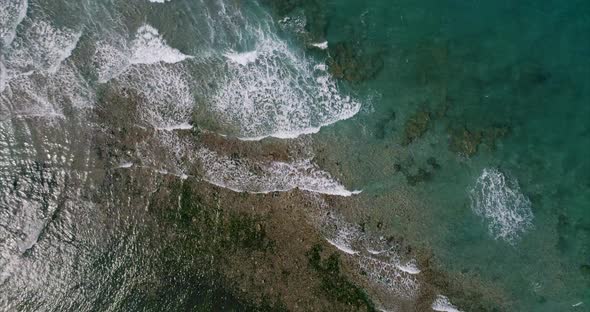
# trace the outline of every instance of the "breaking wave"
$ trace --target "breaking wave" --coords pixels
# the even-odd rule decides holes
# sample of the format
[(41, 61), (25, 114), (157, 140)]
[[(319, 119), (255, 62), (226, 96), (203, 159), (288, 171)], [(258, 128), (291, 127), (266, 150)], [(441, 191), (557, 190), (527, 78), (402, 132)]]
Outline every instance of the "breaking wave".
[(239, 11), (230, 13), (226, 6), (219, 6), (216, 18), (206, 9), (199, 13), (204, 15), (200, 21), (211, 34), (199, 33), (201, 41), (194, 48), (197, 52), (195, 56), (185, 54), (169, 45), (156, 28), (146, 24), (139, 27), (130, 42), (122, 34), (110, 34), (97, 42), (94, 61), (97, 65), (97, 74), (99, 83), (107, 82), (133, 70), (140, 71), (147, 65), (185, 63), (189, 66), (196, 66), (189, 75), (191, 92), (199, 101), (199, 114), (197, 118), (213, 122), (215, 131), (221, 134), (233, 136), (245, 140), (259, 140), (266, 137), (291, 138), (318, 132), (322, 127), (352, 117), (360, 111), (361, 103), (345, 93), (327, 71), (325, 64), (316, 61), (290, 46), (287, 40), (279, 37), (271, 18), (266, 21), (245, 16)]
[(253, 50), (242, 52), (231, 51), (224, 53), (227, 69), (222, 76), (217, 77), (217, 83), (220, 87), (215, 89), (209, 101), (212, 113), (235, 132), (226, 133), (245, 140), (259, 140), (266, 137), (294, 138), (304, 134), (317, 133), (321, 127), (355, 116), (360, 109), (360, 102), (342, 93), (334, 80), (322, 65), (291, 49), (286, 41), (280, 38), (268, 27), (248, 28), (256, 39)]
[(450, 301), (447, 297), (442, 295), (438, 295), (434, 302), (432, 303), (431, 307), (434, 311), (447, 312), (462, 312), (456, 308)]
[(331, 195), (350, 196), (358, 192), (346, 189), (326, 172), (320, 169), (309, 160), (301, 160), (290, 163), (277, 161), (267, 162), (252, 162), (246, 159), (233, 159), (203, 148), (197, 152), (204, 172), (204, 179), (213, 184), (239, 192), (260, 193), (268, 193), (278, 191), (287, 191), (297, 188), (307, 191)]

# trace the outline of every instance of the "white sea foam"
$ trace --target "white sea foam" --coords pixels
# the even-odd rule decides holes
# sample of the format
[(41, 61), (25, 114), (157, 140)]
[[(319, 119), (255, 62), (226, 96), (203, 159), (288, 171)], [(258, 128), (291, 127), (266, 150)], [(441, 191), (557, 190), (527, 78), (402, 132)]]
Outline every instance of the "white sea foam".
[(328, 48), (328, 42), (326, 41), (319, 43), (314, 43), (311, 45), (322, 50), (324, 50)]
[(162, 127), (157, 127), (156, 129), (164, 131), (186, 130), (194, 129), (193, 128), (193, 126), (191, 124), (187, 123), (182, 123), (180, 124), (173, 125)]
[(520, 188), (516, 180), (512, 180), (508, 178), (496, 168), (486, 168), (477, 180), (475, 185), (470, 192), (471, 206), (473, 211), (487, 221), (490, 234), (495, 238), (504, 240), (509, 243), (514, 244), (518, 238), (532, 226), (533, 214), (531, 208), (531, 202), (526, 196), (521, 193)]
[(181, 180), (185, 180), (190, 176), (184, 173), (175, 173), (165, 170), (155, 170), (155, 172), (156, 172), (163, 175), (168, 175), (175, 176), (181, 179)]
[(163, 3), (171, 1), (172, 0), (148, 0), (149, 2), (156, 3)]
[(396, 267), (402, 271), (412, 275), (419, 274), (421, 271), (418, 267), (415, 261), (415, 259), (404, 264), (399, 263)]
[(96, 70), (99, 83), (105, 83), (118, 76), (130, 66), (130, 58), (128, 49), (123, 41), (115, 40), (110, 38), (108, 39), (100, 40), (96, 42), (96, 48), (93, 60), (97, 65)]
[(122, 86), (135, 91), (141, 98), (137, 108), (141, 121), (146, 123), (156, 129), (169, 131), (187, 129), (193, 128), (190, 124), (192, 112), (195, 104), (189, 81), (189, 77), (181, 64), (152, 64), (139, 67), (133, 67), (129, 69), (124, 77), (117, 78), (116, 82)]
[(5, 92), (0, 93), (0, 108), (7, 110), (12, 117), (21, 118), (43, 118), (47, 119), (64, 118), (64, 111), (77, 112), (93, 105), (94, 101), (94, 94), (81, 78), (75, 67), (68, 64), (60, 67), (56, 73), (40, 72), (34, 72), (28, 75), (23, 75), (17, 76), (8, 81), (5, 87)]
[(166, 171), (185, 173), (187, 169), (187, 164), (198, 164), (201, 169), (202, 179), (214, 185), (238, 192), (257, 193), (265, 193), (289, 191), (297, 188), (308, 192), (340, 196), (350, 196), (355, 193), (348, 190), (328, 173), (322, 170), (310, 160), (294, 160), (290, 162), (256, 160), (245, 158), (232, 158), (200, 146), (191, 137), (183, 136), (173, 131), (157, 131), (156, 138), (161, 147), (155, 152), (153, 143), (147, 141), (138, 145), (138, 152), (137, 156), (141, 158), (144, 166), (165, 168)]
[(252, 51), (240, 53), (238, 53), (234, 51), (231, 51), (223, 54), (231, 61), (237, 64), (244, 66), (248, 65), (250, 63), (254, 63), (258, 57), (258, 52), (256, 51)]
[(316, 64), (314, 67), (315, 70), (324, 71), (328, 70), (327, 69), (327, 66), (324, 64)]
[(358, 254), (359, 252), (346, 245), (341, 242), (336, 241), (328, 239), (326, 239), (326, 241), (341, 251), (347, 254), (354, 255)]
[(76, 46), (81, 35), (81, 32), (65, 29), (59, 29), (44, 20), (36, 20), (23, 30), (23, 34), (14, 40), (12, 44), (6, 51), (4, 65), (8, 69), (8, 73), (9, 78), (28, 73), (32, 71), (44, 71), (52, 73), (56, 73), (63, 61), (69, 57)]
[(124, 162), (122, 163), (118, 166), (115, 168), (125, 169), (130, 168), (134, 165), (133, 162)]
[(306, 34), (306, 26), (307, 22), (304, 14), (298, 12), (291, 16), (287, 16), (282, 19), (278, 22), (279, 26), (283, 29), (297, 34)]
[(373, 255), (377, 255), (382, 254), (388, 251), (389, 250), (376, 250), (369, 248), (367, 248), (367, 252)]
[(447, 297), (442, 295), (438, 295), (434, 302), (432, 303), (431, 307), (434, 311), (445, 312), (461, 312), (460, 310), (453, 305), (452, 305), (450, 301)]
[(326, 240), (331, 244), (340, 250), (348, 254), (354, 255), (359, 254), (359, 251), (353, 249), (352, 245), (358, 237), (358, 230), (349, 224), (341, 223), (336, 226), (335, 232), (334, 230), (331, 234), (329, 230), (325, 232)]
[(418, 292), (419, 288), (419, 284), (414, 274), (409, 273), (402, 270), (395, 264), (384, 260), (364, 255), (359, 257), (358, 262), (361, 269), (367, 273), (367, 277), (371, 282), (380, 286), (390, 293), (403, 298), (414, 298)]
[(7, 70), (0, 58), (0, 93), (2, 93), (4, 91), (6, 84), (8, 80), (8, 75)]
[(290, 48), (287, 42), (279, 38), (270, 27), (257, 26), (259, 27), (247, 27), (247, 31), (256, 39), (255, 49), (245, 53), (225, 53), (227, 71), (213, 74), (216, 87), (208, 98), (209, 108), (219, 121), (235, 131), (228, 133), (244, 140), (259, 140), (266, 137), (294, 138), (304, 134), (316, 133), (322, 127), (353, 116), (360, 110), (360, 103), (351, 97), (342, 94), (336, 83), (324, 67)]
[(23, 20), (25, 18), (28, 7), (28, 0), (3, 0), (0, 4), (1, 9), (0, 12), (0, 47), (4, 46), (5, 47), (10, 45), (14, 39), (16, 34), (16, 28)]
[(337, 213), (333, 212), (326, 214), (327, 207), (322, 207), (318, 213), (315, 219), (321, 232), (328, 242), (338, 249), (357, 261), (359, 268), (365, 272), (368, 280), (380, 288), (385, 290), (389, 293), (404, 299), (412, 298), (418, 293), (419, 285), (415, 275), (421, 273), (416, 263), (415, 260), (403, 261), (399, 255), (395, 253), (396, 245), (391, 245), (387, 240), (381, 239), (373, 239), (354, 225), (344, 221)]
[[(57, 116), (62, 115), (54, 107), (50, 109), (51, 96), (42, 93), (54, 85), (55, 78), (63, 63), (71, 54), (75, 48), (82, 33), (67, 29), (59, 29), (44, 20), (31, 20), (22, 26), (19, 37), (12, 41), (11, 45), (2, 50), (2, 56), (0, 64), (0, 94), (4, 93), (5, 89), (10, 88), (10, 94), (4, 94), (4, 98), (18, 96), (20, 91), (26, 93), (31, 103), (25, 106), (22, 100), (15, 102), (11, 110), (17, 115), (36, 115)], [(63, 98), (59, 91), (67, 92), (80, 85), (78, 76), (70, 82), (74, 85), (67, 84), (58, 88), (54, 96)], [(77, 97), (76, 95), (68, 93), (67, 96)]]
[(171, 64), (178, 63), (193, 57), (186, 55), (174, 48), (170, 47), (159, 33), (157, 29), (149, 25), (145, 24), (137, 29), (134, 39), (128, 43), (121, 35), (113, 35), (97, 42), (94, 60), (98, 65), (97, 70), (100, 83), (104, 83), (118, 76), (127, 70), (133, 65), (145, 65), (163, 63)]
[(295, 161), (291, 163), (274, 161), (270, 162), (251, 162), (245, 159), (232, 159), (203, 148), (197, 152), (202, 164), (204, 172), (204, 179), (213, 184), (239, 192), (262, 193), (268, 193), (276, 191), (287, 191), (297, 188), (307, 191), (340, 196), (350, 196), (354, 194), (334, 179), (326, 172), (321, 170), (309, 160)]
[(136, 38), (132, 41), (131, 45), (132, 53), (130, 61), (131, 64), (151, 64), (160, 62), (169, 63), (177, 63), (191, 57), (182, 53), (178, 50), (167, 45), (165, 41), (156, 28), (146, 24), (137, 29)]
[[(120, 75), (134, 65), (142, 65), (160, 63), (177, 63), (190, 58), (195, 62), (201, 62), (199, 81), (194, 86), (193, 92), (205, 100), (201, 112), (208, 115), (201, 117), (212, 121), (223, 130), (220, 134), (233, 136), (245, 140), (259, 140), (269, 136), (287, 139), (318, 132), (322, 127), (353, 116), (360, 110), (360, 102), (342, 93), (336, 82), (326, 70), (325, 64), (318, 63), (289, 46), (287, 42), (277, 35), (273, 25), (261, 20), (244, 18), (239, 12), (228, 13), (224, 3), (211, 4), (218, 9), (217, 15), (204, 9), (203, 22), (207, 24), (203, 29), (210, 29), (210, 42), (204, 42), (204, 46), (196, 59), (168, 46), (156, 29), (146, 24), (139, 28), (135, 37), (130, 43), (121, 43), (120, 39), (106, 38), (97, 45), (96, 54), (99, 82), (105, 82)], [(199, 37), (207, 41), (206, 33)]]
[(93, 97), (73, 66), (62, 66), (63, 62), (70, 56), (78, 41), (80, 34), (65, 30), (58, 30), (45, 21), (36, 21), (23, 31), (23, 36), (14, 41), (13, 45), (4, 51), (6, 65), (0, 62), (0, 109), (5, 110), (6, 114), (18, 119), (41, 118), (47, 120), (64, 119), (64, 109), (78, 109), (90, 104)]

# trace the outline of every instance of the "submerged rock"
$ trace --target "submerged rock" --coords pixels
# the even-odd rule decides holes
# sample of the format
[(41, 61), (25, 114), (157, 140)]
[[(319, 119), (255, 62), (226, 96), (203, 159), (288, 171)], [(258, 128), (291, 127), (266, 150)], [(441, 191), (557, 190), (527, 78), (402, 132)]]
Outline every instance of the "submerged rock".
[(409, 185), (414, 186), (419, 183), (422, 182), (426, 182), (432, 179), (432, 175), (433, 176), (431, 172), (422, 168), (419, 168), (417, 173), (415, 174), (406, 174), (406, 178), (408, 182)]
[(427, 163), (434, 169), (440, 169), (441, 166), (439, 165), (435, 157), (430, 157), (427, 159)]
[(483, 130), (483, 143), (487, 145), (490, 149), (495, 149), (497, 141), (500, 139), (507, 137), (510, 133), (510, 129), (508, 126), (502, 125), (500, 126), (494, 126), (487, 128)]
[(389, 132), (393, 131), (394, 126), (393, 126), (396, 118), (396, 114), (392, 111), (393, 112), (388, 112), (382, 119), (378, 121), (375, 127), (375, 136), (379, 139), (384, 139), (389, 133)]
[(347, 41), (345, 42), (339, 42), (334, 44), (329, 47), (330, 58), (328, 64), (330, 72), (334, 77), (352, 82), (359, 82), (374, 79), (382, 69), (384, 65), (384, 63), (380, 53), (368, 53), (358, 46)]
[(450, 145), (450, 150), (458, 154), (464, 155), (470, 157), (476, 154), (478, 150), (478, 147), (482, 140), (483, 135), (481, 131), (476, 131), (474, 132), (470, 131), (466, 128), (456, 130), (452, 131)]
[(415, 140), (421, 137), (425, 134), (429, 127), (431, 121), (431, 117), (430, 113), (424, 110), (420, 110), (410, 117), (406, 122), (404, 133), (404, 137), (402, 141), (402, 145), (407, 145), (411, 143)]
[(509, 128), (506, 126), (494, 126), (480, 130), (472, 131), (464, 127), (465, 128), (456, 129), (451, 131), (450, 150), (458, 154), (470, 157), (476, 154), (480, 144), (486, 144), (491, 150), (495, 149), (497, 140), (506, 137), (509, 133)]

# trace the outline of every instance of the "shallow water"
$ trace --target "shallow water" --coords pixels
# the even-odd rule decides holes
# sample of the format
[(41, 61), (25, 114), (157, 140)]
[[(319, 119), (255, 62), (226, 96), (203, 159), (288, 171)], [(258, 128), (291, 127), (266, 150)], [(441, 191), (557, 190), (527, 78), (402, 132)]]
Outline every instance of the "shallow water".
[[(169, 310), (199, 307), (204, 310), (241, 310), (254, 308), (220, 284), (206, 252), (196, 258), (174, 240), (170, 224), (152, 210), (153, 195), (178, 181), (196, 180), (247, 195), (302, 190), (326, 209), (330, 197), (346, 197), (356, 203), (354, 212), (342, 208), (342, 215), (312, 216), (319, 233), (364, 273), (368, 285), (390, 292), (392, 298), (414, 298), (420, 288), (421, 264), (388, 248), (381, 238), (392, 234), (417, 249), (431, 251), (434, 263), (452, 279), (477, 284), (494, 299), (469, 297), (457, 292), (439, 293), (431, 307), (439, 310), (453, 303), (459, 310), (472, 311), (484, 300), (509, 311), (585, 311), (590, 303), (590, 124), (590, 40), (590, 6), (583, 1), (497, 1), (486, 3), (458, 1), (292, 1), (210, 1), (206, 0), (132, 1), (48, 1), (3, 0), (0, 20), (0, 291), (8, 295), (0, 300), (0, 310)], [(289, 146), (284, 156), (272, 144)], [(203, 138), (209, 135), (217, 137), (212, 143)]]

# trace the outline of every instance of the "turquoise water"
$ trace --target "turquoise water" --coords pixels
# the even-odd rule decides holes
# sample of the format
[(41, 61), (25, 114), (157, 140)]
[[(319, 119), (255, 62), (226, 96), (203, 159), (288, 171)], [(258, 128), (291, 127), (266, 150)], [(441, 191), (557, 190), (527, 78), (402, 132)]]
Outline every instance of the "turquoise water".
[[(0, 287), (13, 301), (0, 300), (0, 307), (54, 310), (83, 305), (86, 310), (127, 308), (131, 310), (187, 309), (200, 306), (204, 310), (244, 310), (247, 305), (214, 281), (182, 252), (169, 263), (151, 255), (168, 256), (166, 236), (158, 234), (158, 217), (140, 212), (150, 205), (145, 201), (167, 179), (186, 180), (198, 166), (199, 180), (244, 194), (301, 189), (316, 196), (353, 196), (365, 210), (351, 213), (349, 224), (367, 221), (367, 229), (402, 238), (420, 251), (431, 251), (437, 266), (457, 280), (479, 284), (507, 311), (587, 311), (590, 304), (590, 55), (590, 4), (586, 1), (389, 1), (380, 0), (300, 1), (254, 1), (172, 0), (159, 3), (144, 1), (44, 1), (6, 0), (7, 15), (0, 14), (0, 226)], [(200, 141), (186, 144), (182, 131), (191, 130), (214, 133), (223, 144), (227, 136), (239, 137), (243, 146), (272, 136), (295, 147), (293, 159), (277, 163), (253, 158), (241, 162)], [(131, 91), (140, 98), (133, 114), (104, 100), (106, 94)], [(131, 168), (150, 172), (150, 178), (132, 176), (123, 189), (116, 189), (118, 172)], [(456, 293), (445, 293), (459, 309), (470, 311), (477, 303)], [(136, 243), (142, 231), (156, 234)], [(116, 293), (120, 301), (107, 302)]]
[[(331, 1), (327, 6), (329, 25), (327, 29), (327, 41), (353, 40), (366, 50), (381, 51), (385, 66), (376, 79), (361, 85), (358, 91), (371, 99), (371, 106), (352, 121), (341, 123), (323, 133), (331, 139), (349, 143), (339, 150), (343, 161), (354, 166), (347, 177), (352, 185), (377, 196), (390, 192), (399, 192), (408, 181), (393, 165), (399, 164), (415, 174), (420, 167), (432, 173), (427, 181), (410, 186), (423, 204), (410, 223), (398, 226), (434, 249), (437, 258), (453, 271), (480, 277), (502, 289), (514, 311), (585, 311), (590, 297), (590, 276), (587, 270), (590, 254), (590, 66), (587, 59), (590, 54), (590, 5), (583, 1), (488, 1), (430, 1), (418, 3), (411, 1)], [(531, 224), (506, 222), (514, 226), (506, 236), (494, 237), (498, 230), (489, 232), (487, 226), (495, 219), (484, 219), (473, 212), (470, 193), (485, 168), (493, 168), (517, 184), (523, 199), (519, 205), (509, 200), (503, 202), (507, 207), (530, 206)], [(481, 144), (476, 154), (469, 157), (452, 152), (449, 147), (454, 129), (477, 130), (500, 126), (508, 129), (508, 134), (489, 145)], [(406, 120), (419, 110), (430, 111), (431, 121), (424, 135), (407, 146), (402, 145)], [(389, 211), (397, 209), (387, 202), (371, 209)], [(441, 169), (432, 169), (427, 160), (433, 156)], [(498, 191), (493, 196), (509, 196), (506, 192)]]

